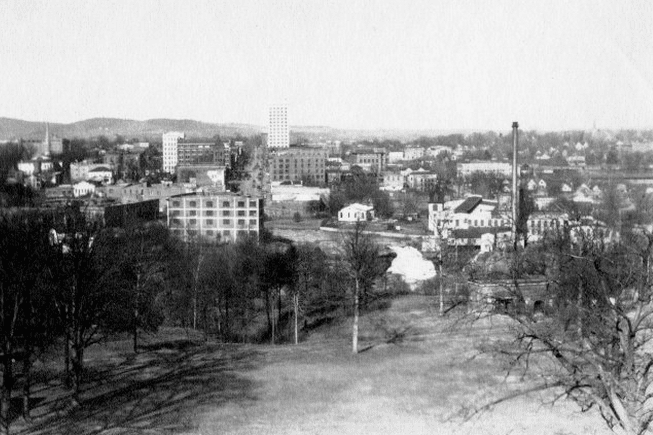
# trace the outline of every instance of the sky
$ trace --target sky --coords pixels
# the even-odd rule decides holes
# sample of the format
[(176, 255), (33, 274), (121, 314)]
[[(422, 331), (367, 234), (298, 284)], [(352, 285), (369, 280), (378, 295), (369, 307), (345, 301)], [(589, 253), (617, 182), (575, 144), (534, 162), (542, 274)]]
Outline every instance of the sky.
[(606, 128), (653, 128), (653, 2), (648, 0), (593, 1), (463, 0), (346, 0), (132, 1), (0, 0), (0, 117), (67, 123), (95, 117), (112, 117), (130, 119), (170, 118), (265, 125), (267, 106), (278, 103), (288, 104), (290, 125), (314, 125), (367, 129), (509, 129), (514, 120), (527, 129), (550, 130)]

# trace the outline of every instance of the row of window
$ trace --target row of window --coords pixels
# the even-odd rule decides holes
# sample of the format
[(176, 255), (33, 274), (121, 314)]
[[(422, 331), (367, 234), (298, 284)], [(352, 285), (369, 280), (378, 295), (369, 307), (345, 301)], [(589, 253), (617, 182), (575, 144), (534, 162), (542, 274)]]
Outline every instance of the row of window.
[[(246, 217), (244, 216), (256, 217), (259, 211), (255, 210), (249, 210), (248, 212), (244, 210), (238, 210), (235, 215), (239, 217)], [(210, 217), (219, 215), (213, 210), (205, 210), (203, 216)], [(186, 216), (198, 216), (198, 210), (186, 210)], [(178, 217), (183, 215), (181, 210), (172, 210), (170, 214), (174, 217)], [(221, 216), (227, 217), (233, 216), (231, 210), (222, 210)]]
[[(205, 200), (204, 203), (204, 207), (209, 208), (214, 208), (216, 203), (212, 200)], [(192, 208), (198, 207), (198, 201), (193, 200), (187, 202), (187, 207)], [(177, 200), (173, 200), (171, 207), (177, 208), (182, 207), (181, 201)], [(222, 201), (222, 207), (226, 207), (228, 208), (232, 207), (232, 201)], [(247, 203), (241, 200), (242, 201), (237, 201), (237, 208), (245, 208)], [(257, 207), (257, 200), (249, 200), (249, 207), (253, 208)]]
[[(238, 220), (233, 220), (233, 222), (240, 227), (247, 225), (251, 227), (258, 227), (257, 219), (251, 219), (248, 221), (245, 219), (236, 219)], [(215, 226), (220, 224), (220, 221), (212, 219), (204, 219), (204, 226)], [(182, 226), (182, 220), (177, 218), (171, 219), (171, 224), (175, 226)], [(221, 225), (226, 226), (231, 226), (232, 224), (232, 219), (222, 219), (221, 221)], [(194, 226), (198, 225), (198, 219), (188, 219), (187, 221), (189, 226)]]
[[(226, 241), (232, 238), (232, 230), (225, 230), (221, 231), (208, 229), (201, 232), (202, 236), (215, 237), (220, 237)], [(178, 236), (182, 236), (186, 234), (191, 237), (195, 237), (198, 235), (198, 231), (194, 230), (172, 229), (172, 233)], [(241, 237), (249, 235), (252, 236), (256, 236), (258, 231), (238, 230), (234, 233), (236, 233), (236, 237)]]

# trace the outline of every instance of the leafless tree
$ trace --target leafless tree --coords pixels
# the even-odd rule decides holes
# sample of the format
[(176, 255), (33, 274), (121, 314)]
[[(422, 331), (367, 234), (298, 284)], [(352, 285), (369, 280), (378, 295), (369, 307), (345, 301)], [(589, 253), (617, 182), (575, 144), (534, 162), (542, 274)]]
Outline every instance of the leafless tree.
[[(637, 228), (621, 237), (619, 242), (607, 240), (600, 232), (574, 232), (567, 229), (547, 238), (541, 261), (546, 263), (546, 275), (551, 284), (545, 296), (549, 305), (544, 316), (527, 307), (503, 311), (513, 322), (515, 334), (509, 342), (497, 341), (491, 350), (509, 358), (512, 370), (519, 369), (537, 376), (539, 382), (533, 389), (557, 388), (561, 397), (567, 397), (578, 403), (583, 411), (596, 408), (610, 428), (617, 432), (627, 434), (642, 434), (648, 431), (653, 419), (653, 294), (650, 276), (650, 261), (653, 245), (653, 233)], [(520, 281), (516, 277), (510, 290), (514, 299), (523, 301), (529, 298), (520, 287)], [(500, 397), (493, 404), (506, 399)]]

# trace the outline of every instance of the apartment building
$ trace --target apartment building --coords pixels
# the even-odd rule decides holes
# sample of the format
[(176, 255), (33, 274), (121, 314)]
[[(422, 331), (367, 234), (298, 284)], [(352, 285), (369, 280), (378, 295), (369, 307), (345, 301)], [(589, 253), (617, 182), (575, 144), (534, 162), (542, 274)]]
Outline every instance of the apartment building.
[(321, 148), (298, 147), (290, 147), (292, 148), (272, 150), (269, 157), (270, 165), (270, 178), (272, 182), (295, 181), (305, 181), (312, 184), (321, 184), (325, 182), (326, 178), (326, 166), (327, 152)]
[(173, 196), (167, 200), (167, 223), (173, 234), (185, 240), (197, 238), (210, 242), (232, 242), (244, 237), (258, 237), (263, 227), (263, 199), (226, 192), (222, 193), (197, 193)]

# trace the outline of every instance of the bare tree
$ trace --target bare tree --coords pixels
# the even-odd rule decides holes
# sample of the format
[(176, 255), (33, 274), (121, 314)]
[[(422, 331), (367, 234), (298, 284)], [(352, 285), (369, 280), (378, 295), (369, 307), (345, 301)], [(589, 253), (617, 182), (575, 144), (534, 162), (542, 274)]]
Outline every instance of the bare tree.
[(359, 221), (351, 232), (348, 233), (345, 239), (343, 248), (344, 254), (344, 260), (349, 274), (354, 284), (353, 295), (352, 353), (358, 353), (358, 346), (359, 324), (361, 293), (362, 287), (365, 281), (371, 281), (377, 274), (379, 270), (377, 263), (379, 255), (379, 247), (372, 239), (370, 234), (364, 232), (364, 224)]
[[(653, 246), (653, 234), (640, 228), (622, 236), (622, 242), (609, 242), (598, 232), (575, 232), (567, 230), (548, 239), (541, 261), (546, 262), (548, 278), (552, 284), (545, 296), (550, 304), (547, 315), (542, 316), (529, 309), (515, 309), (502, 312), (513, 320), (516, 334), (510, 342), (498, 342), (494, 350), (511, 358), (511, 366), (535, 374), (541, 382), (536, 388), (560, 388), (561, 394), (577, 402), (583, 411), (596, 407), (611, 430), (626, 434), (642, 434), (648, 431), (653, 420), (653, 356), (651, 352), (653, 320), (652, 294), (650, 276), (650, 259)], [(528, 296), (520, 287), (520, 281), (514, 280), (512, 290), (515, 299), (526, 300)]]
[(38, 293), (46, 279), (44, 264), (49, 250), (48, 237), (48, 229), (49, 223), (43, 214), (29, 212), (4, 213), (0, 218), (0, 355), (2, 371), (2, 387), (0, 391), (0, 433), (9, 433), (11, 396), (16, 380), (14, 364), (17, 359), (23, 359), (23, 393), (24, 397), (23, 416), (29, 420), (29, 408), (31, 360), (37, 340), (36, 334), (45, 330), (36, 323), (41, 316), (34, 311), (38, 305), (35, 301), (40, 297)]

